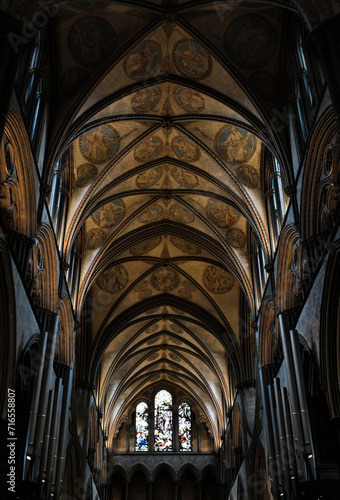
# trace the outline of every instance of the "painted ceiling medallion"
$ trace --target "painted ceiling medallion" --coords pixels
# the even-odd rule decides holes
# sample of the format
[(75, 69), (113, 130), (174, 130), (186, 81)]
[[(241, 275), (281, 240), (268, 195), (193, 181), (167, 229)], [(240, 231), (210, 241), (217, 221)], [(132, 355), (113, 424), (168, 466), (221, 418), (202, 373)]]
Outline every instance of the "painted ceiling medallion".
[(97, 17), (87, 17), (76, 22), (70, 29), (68, 41), (70, 50), (74, 58), (83, 66), (92, 67), (96, 66), (102, 63), (113, 54), (116, 44), (116, 35), (114, 29), (108, 22), (101, 18)]
[(162, 175), (163, 171), (162, 167), (154, 167), (144, 171), (137, 176), (135, 183), (138, 188), (148, 188), (152, 186), (158, 182)]
[(158, 157), (162, 151), (163, 147), (163, 142), (159, 137), (153, 136), (154, 137), (149, 137), (145, 140), (140, 143), (135, 149), (134, 154), (135, 159), (139, 162), (145, 162), (149, 161)]
[(156, 270), (152, 275), (150, 281), (152, 286), (157, 290), (162, 292), (166, 292), (171, 291), (178, 287), (180, 280), (178, 273), (175, 270), (168, 266), (163, 266)]
[(257, 69), (262, 67), (268, 63), (274, 53), (276, 45), (276, 38), (274, 30), (267, 20), (257, 15), (247, 15), (237, 18), (227, 29), (224, 36), (224, 46), (227, 53), (234, 63), (243, 68), (249, 70)]
[(246, 243), (246, 235), (241, 229), (233, 227), (226, 230), (226, 240), (228, 244), (235, 248), (244, 248)]
[(98, 164), (104, 163), (108, 161), (118, 152), (119, 146), (119, 133), (110, 125), (101, 125), (92, 129), (91, 129), (83, 134), (79, 139), (79, 147), (82, 154), (88, 161)]
[(175, 45), (173, 51), (173, 61), (178, 71), (183, 75), (187, 77), (199, 80), (207, 78), (210, 74), (212, 69), (212, 59), (210, 55), (199, 43), (192, 39), (181, 39)]
[[(170, 325), (170, 329), (174, 332), (180, 334), (184, 333), (183, 332), (183, 329), (178, 326), (177, 324), (173, 323)], [(174, 310), (176, 309), (176, 313), (178, 310), (177, 308), (171, 308)], [(179, 313), (182, 314), (182, 311)]]
[(191, 255), (199, 255), (201, 252), (201, 248), (197, 245), (187, 240), (175, 236), (171, 236), (170, 238), (170, 242), (177, 248), (183, 252), (188, 254)]
[(155, 42), (150, 40), (146, 40), (133, 49), (126, 57), (124, 61), (124, 69), (127, 76), (135, 80), (150, 78), (156, 75), (160, 68), (162, 57), (162, 52), (160, 46)]
[(255, 189), (259, 187), (260, 182), (260, 178), (259, 174), (255, 168), (249, 165), (244, 165), (240, 167), (239, 167), (236, 172), (237, 179), (243, 184), (250, 189)]
[(206, 207), (206, 211), (207, 215), (212, 222), (221, 228), (226, 228), (234, 225), (239, 219), (241, 214), (233, 207), (227, 204), (220, 200), (211, 198), (213, 199), (209, 199)]
[(106, 271), (99, 275), (97, 279), (97, 283), (100, 289), (108, 293), (115, 293), (119, 292), (124, 289), (128, 281), (128, 273), (124, 266), (118, 265), (113, 268)]
[(92, 183), (95, 178), (96, 178), (98, 174), (98, 170), (96, 166), (92, 164), (88, 163), (87, 163), (80, 165), (76, 170), (76, 175), (75, 186), (78, 187), (84, 187)]
[(116, 199), (107, 203), (103, 205), (93, 212), (92, 218), (97, 225), (101, 227), (106, 228), (114, 227), (120, 223), (124, 217), (126, 211), (124, 202), (120, 199)]
[(192, 223), (195, 219), (193, 213), (179, 203), (175, 203), (170, 206), (168, 210), (169, 213), (169, 217), (173, 220), (186, 224)]
[(134, 292), (138, 293), (139, 294), (138, 296), (139, 300), (143, 300), (148, 298), (151, 297), (153, 292), (152, 291), (148, 286), (149, 285), (148, 280), (144, 280), (140, 282), (134, 287)]
[(177, 183), (186, 188), (193, 188), (198, 186), (199, 184), (199, 180), (197, 176), (193, 173), (188, 170), (178, 166), (172, 168), (171, 172), (172, 176), (175, 180)]
[(95, 228), (93, 229), (92, 229), (86, 233), (86, 247), (90, 250), (92, 250), (100, 248), (104, 243), (106, 239), (106, 233), (103, 229)]
[(173, 95), (175, 100), (178, 105), (188, 113), (199, 113), (204, 110), (205, 105), (205, 101), (202, 95), (197, 91), (187, 87), (180, 86), (176, 86), (173, 90)]
[(222, 294), (226, 293), (232, 289), (235, 282), (235, 278), (229, 273), (223, 269), (216, 266), (210, 266), (203, 272), (203, 282), (205, 287), (211, 292), (215, 294)]
[(149, 334), (153, 333), (157, 331), (159, 327), (159, 325), (157, 323), (152, 325), (146, 330), (147, 335), (148, 334)]
[(181, 136), (176, 136), (172, 141), (171, 145), (173, 150), (175, 154), (180, 160), (191, 163), (197, 161), (200, 157), (200, 150), (198, 146), (191, 140), (185, 137)]
[(164, 207), (158, 204), (156, 204), (149, 207), (139, 215), (138, 220), (138, 222), (145, 224), (146, 223), (150, 223), (163, 218), (164, 216)]
[(129, 251), (133, 255), (142, 255), (150, 251), (158, 246), (162, 239), (162, 236), (156, 236), (142, 241), (132, 246)]
[(151, 86), (153, 87), (148, 87), (141, 90), (133, 94), (131, 101), (131, 107), (135, 113), (146, 113), (154, 110), (160, 100), (162, 95), (162, 91), (161, 87), (157, 86)]
[(247, 161), (254, 155), (256, 148), (256, 141), (255, 137), (245, 130), (239, 127), (229, 125), (221, 128), (218, 132), (215, 138), (215, 146), (218, 153), (224, 161), (241, 164)]

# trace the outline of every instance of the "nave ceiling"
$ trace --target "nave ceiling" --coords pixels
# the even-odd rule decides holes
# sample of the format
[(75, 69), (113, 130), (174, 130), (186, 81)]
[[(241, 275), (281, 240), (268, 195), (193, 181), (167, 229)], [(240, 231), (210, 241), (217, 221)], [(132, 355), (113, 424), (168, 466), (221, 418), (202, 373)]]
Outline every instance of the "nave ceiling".
[[(251, 322), (255, 319), (255, 300), (251, 266), (251, 258), (254, 235), (262, 246), (266, 263), (272, 259), (266, 212), (265, 187), (265, 165), (266, 149), (275, 155), (281, 165), (285, 185), (290, 183), (282, 127), (272, 126), (280, 108), (279, 96), (282, 91), (281, 64), (283, 29), (287, 13), (295, 8), (288, 2), (178, 2), (89, 1), (60, 2), (53, 21), (56, 61), (56, 85), (59, 97), (55, 105), (49, 152), (51, 166), (67, 158), (66, 167), (70, 195), (62, 254), (67, 262), (75, 240), (79, 239), (82, 264), (76, 315), (82, 324), (82, 367), (91, 382), (95, 383), (97, 403), (103, 410), (103, 423), (111, 440), (134, 403), (154, 387), (164, 384), (179, 391), (200, 410), (199, 418), (209, 426), (217, 444), (235, 393), (235, 385), (253, 377), (256, 336)], [(53, 171), (45, 180), (50, 183)]]

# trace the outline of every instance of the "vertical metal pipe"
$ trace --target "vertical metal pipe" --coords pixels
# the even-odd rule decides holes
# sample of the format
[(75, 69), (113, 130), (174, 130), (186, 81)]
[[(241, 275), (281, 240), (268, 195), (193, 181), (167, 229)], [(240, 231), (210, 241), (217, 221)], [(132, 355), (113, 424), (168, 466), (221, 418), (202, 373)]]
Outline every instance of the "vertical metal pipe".
[(35, 480), (38, 480), (40, 467), (39, 466), (42, 445), (45, 426), (49, 391), (51, 383), (51, 378), (53, 367), (58, 321), (58, 316), (54, 315), (51, 327), (49, 328), (48, 339), (48, 343), (47, 345), (44, 366), (43, 379), (41, 389), (37, 422), (37, 430), (35, 434), (34, 445), (34, 476)]
[(304, 377), (300, 353), (300, 346), (298, 338), (298, 332), (295, 330), (291, 330), (290, 334), (295, 373), (297, 383), (298, 395), (300, 406), (301, 418), (303, 429), (307, 464), (310, 472), (311, 472), (313, 479), (316, 479), (315, 457), (312, 434), (310, 423), (306, 393), (305, 388)]
[(35, 373), (35, 380), (28, 428), (28, 433), (25, 452), (25, 465), (24, 478), (27, 475), (29, 470), (31, 470), (32, 466), (31, 460), (26, 460), (26, 456), (32, 457), (33, 453), (34, 441), (40, 397), (43, 372), (47, 341), (48, 332), (41, 332), (39, 336), (38, 350), (37, 351), (36, 356), (33, 360), (32, 372)]
[(58, 420), (58, 410), (60, 403), (60, 396), (62, 385), (61, 386), (62, 378), (57, 378), (55, 382), (55, 388), (53, 406), (52, 421), (51, 423), (50, 440), (48, 452), (47, 463), (46, 469), (48, 474), (46, 480), (46, 499), (49, 495), (52, 482), (52, 474), (53, 460), (55, 452), (56, 439)]
[(57, 463), (57, 455), (59, 438), (62, 409), (62, 404), (64, 389), (63, 385), (60, 386), (59, 403), (57, 409), (57, 422), (55, 432), (54, 449), (54, 453), (52, 457), (51, 472), (51, 490), (54, 494), (55, 497), (55, 483)]
[(294, 438), (297, 462), (297, 472), (299, 477), (303, 480), (307, 480), (307, 476), (304, 461), (304, 447), (303, 430), (301, 420), (300, 409), (296, 384), (295, 372), (290, 340), (289, 327), (288, 321), (284, 313), (279, 315), (281, 337), (286, 369), (288, 390), (289, 395), (292, 419), (292, 424), (294, 432)]
[(284, 490), (287, 499), (291, 499), (290, 476), (290, 470), (288, 458), (286, 436), (287, 434), (285, 425), (281, 395), (280, 385), (280, 381), (278, 378), (274, 378), (274, 388), (276, 404), (280, 444), (281, 454), (281, 459), (283, 471), (284, 485)]
[(63, 399), (61, 415), (60, 428), (59, 440), (57, 456), (58, 456), (57, 461), (56, 478), (55, 482), (56, 486), (55, 496), (57, 500), (59, 497), (61, 487), (61, 483), (65, 467), (66, 436), (69, 420), (69, 411), (71, 395), (72, 383), (73, 375), (73, 371), (68, 366), (67, 370), (64, 385)]
[(283, 477), (281, 457), (280, 441), (279, 436), (279, 432), (277, 422), (276, 408), (275, 401), (275, 397), (273, 385), (269, 384), (268, 387), (269, 398), (271, 419), (272, 419), (274, 443), (277, 472), (277, 474), (279, 485), (280, 495), (283, 491)]
[(259, 373), (260, 382), (262, 397), (263, 409), (265, 420), (265, 427), (267, 440), (268, 452), (268, 460), (269, 474), (272, 480), (273, 490), (274, 499), (277, 500), (279, 497), (279, 492), (277, 479), (276, 462), (274, 440), (273, 435), (272, 420), (270, 414), (270, 409), (268, 392), (266, 382), (265, 384), (264, 377), (263, 368), (260, 368)]
[(287, 390), (286, 386), (281, 388), (282, 402), (283, 409), (286, 431), (287, 453), (288, 457), (290, 473), (290, 477), (293, 490), (294, 496), (297, 497), (298, 482), (297, 481), (297, 470), (295, 452), (294, 444), (293, 439), (293, 433), (290, 412)]
[(40, 498), (44, 498), (44, 493), (46, 485), (47, 470), (46, 469), (47, 458), (48, 450), (50, 442), (50, 437), (52, 414), (52, 409), (54, 393), (54, 389), (49, 391), (49, 395), (47, 415), (43, 444), (41, 461), (40, 464)]

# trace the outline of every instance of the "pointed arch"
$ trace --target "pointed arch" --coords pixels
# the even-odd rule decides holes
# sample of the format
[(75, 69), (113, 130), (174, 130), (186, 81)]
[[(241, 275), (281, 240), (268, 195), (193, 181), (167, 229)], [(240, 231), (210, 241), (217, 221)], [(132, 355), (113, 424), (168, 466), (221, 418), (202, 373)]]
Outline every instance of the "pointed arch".
[[(6, 197), (12, 198), (12, 207), (14, 212), (11, 229), (17, 233), (32, 238), (36, 232), (36, 226), (37, 215), (35, 182), (34, 169), (29, 139), (23, 122), (18, 113), (13, 107), (11, 107), (8, 113), (4, 132), (10, 146), (9, 158), (9, 162), (12, 163), (13, 172), (9, 177), (5, 175), (5, 178), (1, 179), (2, 185), (2, 189), (10, 189), (11, 193), (7, 192)], [(0, 196), (3, 197), (3, 192)]]
[(263, 299), (259, 325), (259, 357), (260, 365), (264, 366), (278, 362), (281, 358), (282, 354), (279, 322), (275, 313), (275, 303), (273, 298), (268, 296)]
[(73, 315), (71, 303), (69, 297), (66, 295), (64, 295), (59, 305), (58, 313), (60, 321), (61, 329), (58, 334), (57, 341), (56, 352), (55, 356), (57, 361), (68, 366), (72, 366), (73, 362), (74, 350), (73, 325)]
[(41, 256), (43, 264), (43, 270), (41, 274), (41, 283), (42, 291), (39, 306), (47, 310), (55, 312), (58, 306), (58, 268), (54, 234), (51, 228), (46, 224), (42, 224), (40, 227), (36, 237), (41, 246)]
[(279, 248), (277, 258), (278, 265), (277, 276), (276, 299), (276, 309), (278, 314), (284, 311), (291, 310), (298, 306), (301, 295), (299, 287), (300, 285), (300, 277), (299, 262), (301, 259), (298, 247), (300, 236), (294, 225), (287, 225), (281, 233)]

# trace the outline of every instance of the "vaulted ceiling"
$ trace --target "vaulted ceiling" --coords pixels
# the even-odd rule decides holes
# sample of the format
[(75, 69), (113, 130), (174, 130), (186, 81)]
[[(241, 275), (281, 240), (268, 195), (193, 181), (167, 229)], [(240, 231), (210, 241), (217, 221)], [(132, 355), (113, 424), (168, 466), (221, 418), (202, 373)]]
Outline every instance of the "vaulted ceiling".
[(196, 406), (218, 441), (237, 384), (253, 376), (255, 336), (251, 323), (255, 313), (251, 263), (251, 233), (255, 234), (263, 248), (266, 260), (271, 260), (264, 192), (264, 152), (267, 147), (285, 165), (285, 138), (271, 124), (280, 108), (282, 39), (286, 13), (294, 9), (285, 1), (260, 2), (110, 1), (83, 1), (59, 2), (59, 10), (53, 21), (56, 61), (57, 99), (49, 148), (51, 165), (68, 150), (71, 183), (63, 253), (67, 260), (76, 237), (81, 234), (82, 265), (77, 310), (82, 319), (85, 350), (83, 362), (90, 380), (97, 380), (96, 395), (104, 414), (104, 426), (112, 436), (134, 401), (160, 381), (183, 392)]

